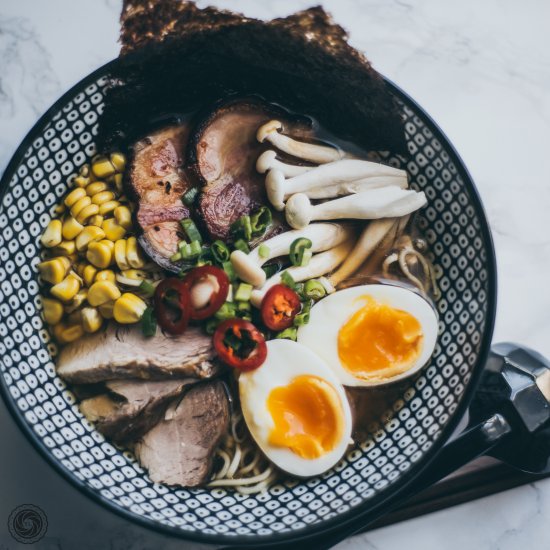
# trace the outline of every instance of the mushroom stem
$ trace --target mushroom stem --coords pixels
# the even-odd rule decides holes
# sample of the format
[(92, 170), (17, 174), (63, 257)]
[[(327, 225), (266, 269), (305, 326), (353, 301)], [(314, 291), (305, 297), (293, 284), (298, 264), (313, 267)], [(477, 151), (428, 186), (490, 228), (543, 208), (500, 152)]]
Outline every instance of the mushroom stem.
[(406, 177), (398, 176), (376, 176), (368, 178), (362, 179), (351, 182), (312, 188), (303, 192), (311, 199), (325, 199), (360, 193), (374, 189), (391, 186), (406, 189), (408, 186), (408, 181)]
[(314, 206), (303, 192), (292, 195), (286, 204), (285, 211), (286, 219), (290, 226), (296, 229), (303, 228), (314, 220), (349, 219), (375, 219), (393, 217), (400, 217), (410, 213), (420, 208), (426, 204), (426, 198), (423, 192), (417, 192), (413, 190), (404, 190), (397, 187), (384, 187), (328, 201)]
[(306, 238), (312, 241), (312, 252), (321, 252), (332, 248), (351, 238), (354, 233), (352, 226), (348, 224), (326, 223), (317, 223), (300, 230), (292, 230), (273, 237), (262, 243), (264, 252), (267, 248), (268, 253), (260, 256), (260, 245), (248, 254), (238, 250), (231, 253), (231, 261), (235, 271), (240, 279), (255, 286), (261, 286), (265, 283), (266, 275), (261, 266), (270, 259), (289, 254), (292, 243), (299, 238)]
[(306, 172), (315, 167), (311, 166), (303, 166), (284, 163), (276, 158), (276, 152), (272, 150), (265, 150), (258, 158), (256, 164), (256, 170), (260, 173), (265, 173), (271, 170), (276, 169), (280, 171), (284, 176), (286, 178), (297, 176)]
[(282, 273), (286, 272), (291, 276), (294, 281), (298, 282), (322, 276), (336, 269), (344, 260), (352, 248), (354, 243), (354, 239), (350, 239), (331, 249), (313, 256), (310, 261), (306, 266), (301, 266), (291, 267), (276, 274), (266, 281), (262, 288), (253, 290), (251, 297), (252, 306), (259, 307), (266, 293), (272, 286), (281, 282)]
[(354, 273), (372, 253), (385, 237), (398, 223), (398, 219), (394, 218), (386, 218), (388, 219), (374, 220), (369, 223), (360, 236), (351, 252), (337, 270), (328, 279), (329, 283), (334, 287)]
[(275, 120), (271, 120), (260, 127), (257, 132), (257, 140), (261, 143), (267, 140), (274, 146), (280, 150), (292, 156), (316, 163), (321, 164), (338, 160), (344, 157), (344, 153), (340, 150), (334, 147), (298, 141), (279, 132), (283, 127), (282, 122)]

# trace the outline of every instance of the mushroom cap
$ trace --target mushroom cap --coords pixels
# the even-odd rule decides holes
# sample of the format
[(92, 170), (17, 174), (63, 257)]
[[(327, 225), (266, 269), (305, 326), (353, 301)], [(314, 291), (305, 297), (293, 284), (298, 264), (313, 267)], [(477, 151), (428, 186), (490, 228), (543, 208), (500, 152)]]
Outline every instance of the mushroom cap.
[(286, 222), (294, 229), (300, 229), (307, 226), (310, 223), (312, 215), (312, 206), (309, 198), (303, 193), (296, 193), (289, 198), (286, 204), (285, 211)]
[(285, 196), (285, 178), (283, 173), (277, 169), (271, 169), (267, 174), (265, 182), (266, 193), (270, 202), (276, 210), (281, 211), (285, 208), (284, 198)]
[(266, 275), (263, 269), (247, 254), (239, 250), (236, 250), (231, 253), (230, 259), (234, 269), (239, 278), (248, 283), (256, 287), (262, 286), (266, 280)]
[(256, 135), (257, 140), (261, 143), (263, 143), (269, 134), (276, 133), (284, 127), (281, 121), (275, 120), (270, 120), (259, 128)]
[(271, 169), (277, 156), (275, 151), (271, 150), (265, 150), (258, 158), (256, 164), (256, 168), (257, 172), (262, 173), (262, 174), (266, 172)]

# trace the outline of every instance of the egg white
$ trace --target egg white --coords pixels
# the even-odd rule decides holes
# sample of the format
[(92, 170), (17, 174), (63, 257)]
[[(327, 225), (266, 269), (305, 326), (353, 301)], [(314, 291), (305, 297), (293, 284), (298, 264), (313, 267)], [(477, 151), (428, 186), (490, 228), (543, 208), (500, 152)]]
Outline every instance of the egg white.
[[(344, 389), (333, 372), (319, 357), (306, 347), (292, 341), (280, 339), (267, 342), (268, 351), (267, 358), (261, 367), (252, 371), (241, 373), (239, 380), (239, 392), (243, 416), (253, 438), (267, 457), (281, 469), (296, 476), (307, 477), (320, 474), (335, 465), (343, 455), (351, 442), (352, 418), (348, 401)], [(344, 429), (341, 439), (331, 451), (317, 458), (311, 459), (302, 458), (287, 448), (270, 445), (269, 436), (275, 425), (267, 406), (267, 400), (270, 393), (274, 388), (287, 385), (296, 377), (302, 375), (317, 376), (333, 386), (341, 402), (342, 414), (344, 418)]]
[[(311, 308), (309, 324), (299, 327), (297, 341), (312, 350), (328, 364), (342, 384), (349, 386), (374, 386), (396, 381), (412, 375), (423, 367), (428, 361), (434, 350), (438, 334), (438, 320), (436, 312), (426, 300), (416, 293), (403, 287), (385, 284), (374, 284), (352, 287), (338, 291), (321, 300)], [(378, 302), (407, 312), (417, 319), (421, 326), (424, 337), (421, 351), (418, 357), (406, 371), (391, 376), (382, 376), (375, 372), (366, 379), (355, 377), (343, 366), (339, 358), (337, 338), (340, 329), (356, 311), (365, 305), (364, 301), (359, 299), (364, 296), (370, 296)]]

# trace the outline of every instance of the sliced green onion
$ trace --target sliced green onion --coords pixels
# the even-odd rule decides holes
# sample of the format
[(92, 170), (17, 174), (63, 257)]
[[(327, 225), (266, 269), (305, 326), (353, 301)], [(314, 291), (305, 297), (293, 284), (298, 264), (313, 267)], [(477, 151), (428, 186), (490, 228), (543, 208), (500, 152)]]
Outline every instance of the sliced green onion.
[[(312, 241), (309, 239), (303, 237), (299, 238), (292, 242), (290, 249), (289, 255), (291, 263), (295, 266), (304, 266), (308, 264), (312, 254), (310, 250), (312, 246)], [(310, 254), (306, 254), (307, 251)]]
[(257, 212), (253, 214), (250, 218), (251, 231), (252, 237), (258, 237), (264, 234), (272, 221), (272, 215), (270, 210), (267, 206), (262, 206)]
[(142, 332), (145, 337), (151, 337), (155, 335), (157, 326), (156, 320), (154, 315), (154, 311), (152, 307), (147, 307), (143, 314), (141, 318), (141, 326)]
[(236, 274), (233, 266), (231, 262), (227, 261), (222, 263), (222, 267), (224, 271), (227, 275), (230, 281), (234, 281), (236, 278)]
[(215, 314), (215, 318), (221, 321), (233, 318), (236, 316), (236, 305), (230, 302), (225, 302)]
[(247, 242), (242, 239), (238, 239), (234, 244), (234, 248), (243, 252), (247, 254), (250, 252), (250, 249), (247, 243)]
[(217, 240), (212, 243), (210, 250), (215, 261), (221, 264), (229, 260), (230, 256), (230, 251), (228, 246), (221, 240)]
[(182, 202), (187, 206), (192, 206), (194, 203), (198, 195), (199, 191), (198, 187), (193, 187), (186, 191), (182, 197)]
[(238, 311), (237, 313), (239, 318), (251, 322), (252, 320), (252, 318), (249, 312), (245, 311)]
[(178, 252), (174, 254), (170, 257), (170, 259), (172, 262), (176, 262), (182, 259), (182, 256), (180, 252)]
[(251, 305), (249, 301), (240, 301), (238, 302), (237, 303), (237, 310), (240, 311), (244, 311), (246, 312), (251, 310)]
[(252, 238), (252, 231), (251, 220), (249, 215), (243, 215), (232, 224), (230, 228), (231, 234), (235, 237), (243, 238), (248, 243)]
[(197, 262), (197, 267), (209, 265), (213, 265), (211, 260), (199, 259)]
[(296, 327), (302, 326), (308, 324), (310, 319), (310, 312), (312, 304), (312, 301), (307, 301), (302, 304), (302, 308), (300, 312), (295, 316), (293, 324)]
[(202, 245), (202, 238), (195, 224), (192, 219), (188, 218), (180, 221), (180, 223), (183, 229), (191, 242), (194, 241), (198, 241)]
[(315, 300), (318, 300), (322, 298), (326, 295), (326, 290), (322, 284), (316, 280), (312, 279), (305, 282), (304, 289), (303, 293), (305, 297)]
[(269, 278), (275, 274), (279, 271), (279, 266), (276, 262), (272, 264), (262, 266), (262, 268), (266, 275), (266, 278)]
[(234, 300), (238, 302), (243, 301), (245, 302), (250, 300), (251, 295), (253, 288), (252, 284), (244, 283), (240, 283), (234, 296)]
[(290, 327), (280, 332), (275, 335), (275, 338), (280, 339), (286, 339), (294, 341), (298, 340), (297, 339), (297, 331), (296, 327)]
[(283, 271), (281, 275), (281, 282), (288, 287), (294, 290), (296, 287), (296, 283), (288, 271)]
[(300, 282), (295, 284), (295, 288), (294, 289), (300, 298), (301, 302), (302, 301), (306, 300), (306, 297), (304, 293), (304, 283)]
[(200, 242), (197, 240), (195, 240), (190, 243), (181, 242), (180, 247), (180, 252), (183, 259), (185, 260), (197, 258), (200, 256), (202, 250)]
[(155, 286), (148, 281), (148, 280), (144, 279), (140, 284), (139, 286), (139, 290), (143, 292), (146, 296), (150, 297), (154, 295), (155, 291)]
[(264, 244), (261, 244), (258, 249), (258, 253), (260, 257), (260, 258), (265, 259), (269, 258), (270, 254), (270, 250), (268, 246)]

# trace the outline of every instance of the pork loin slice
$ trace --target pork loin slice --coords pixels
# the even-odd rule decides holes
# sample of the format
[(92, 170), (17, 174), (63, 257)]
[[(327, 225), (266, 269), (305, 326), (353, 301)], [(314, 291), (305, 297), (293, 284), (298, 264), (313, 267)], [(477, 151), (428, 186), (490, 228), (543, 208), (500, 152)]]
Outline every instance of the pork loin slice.
[(112, 324), (106, 330), (88, 335), (66, 346), (61, 350), (57, 366), (57, 373), (68, 382), (85, 384), (108, 380), (133, 378), (158, 379), (181, 378), (185, 377), (208, 378), (216, 374), (219, 367), (213, 363), (215, 355), (210, 336), (206, 335), (197, 327), (189, 327), (182, 336), (166, 336), (159, 330), (153, 337), (147, 338), (143, 336), (139, 327), (119, 326)]
[(146, 434), (136, 445), (134, 451), (141, 465), (148, 469), (150, 478), (155, 482), (183, 486), (197, 486), (207, 481), (212, 466), (214, 451), (222, 437), (227, 433), (230, 415), (229, 400), (222, 381), (213, 381), (192, 387), (180, 401), (169, 406), (162, 420)]
[(256, 134), (261, 125), (274, 118), (283, 122), (286, 131), (300, 137), (311, 136), (310, 121), (304, 117), (291, 117), (288, 112), (254, 98), (230, 100), (220, 104), (204, 118), (190, 138), (188, 152), (188, 164), (203, 186), (198, 201), (198, 215), (202, 219), (211, 238), (227, 240), (231, 224), (243, 215), (248, 214), (263, 205), (270, 206), (265, 192), (264, 175), (258, 174), (255, 167), (257, 158), (268, 146), (257, 141)]
[(172, 398), (179, 396), (183, 391), (199, 380), (188, 377), (188, 379), (151, 381), (147, 380), (115, 380), (105, 383), (106, 392), (84, 400), (80, 404), (80, 409), (87, 419), (95, 423), (99, 431), (116, 442), (134, 441), (140, 438), (160, 420), (166, 407)]
[(138, 200), (137, 220), (143, 232), (140, 238), (140, 243), (148, 255), (162, 267), (176, 272), (177, 268), (168, 259), (177, 251), (177, 245), (182, 237), (179, 224), (180, 219), (189, 217), (189, 209), (181, 202), (182, 195), (192, 186), (183, 167), (184, 155), (189, 133), (189, 123), (168, 126), (149, 135), (135, 144), (133, 148), (128, 180), (133, 194)]

